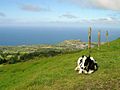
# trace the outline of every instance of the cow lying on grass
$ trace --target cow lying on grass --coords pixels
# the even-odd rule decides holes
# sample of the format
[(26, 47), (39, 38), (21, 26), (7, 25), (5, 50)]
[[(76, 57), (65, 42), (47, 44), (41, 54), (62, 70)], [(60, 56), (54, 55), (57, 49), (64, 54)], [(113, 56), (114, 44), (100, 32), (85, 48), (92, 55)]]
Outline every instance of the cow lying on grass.
[(78, 59), (77, 64), (77, 68), (76, 66), (75, 71), (79, 71), (79, 74), (83, 73), (88, 74), (90, 74), (97, 70), (98, 68), (97, 62), (95, 61), (93, 57), (88, 56), (88, 57), (84, 55)]

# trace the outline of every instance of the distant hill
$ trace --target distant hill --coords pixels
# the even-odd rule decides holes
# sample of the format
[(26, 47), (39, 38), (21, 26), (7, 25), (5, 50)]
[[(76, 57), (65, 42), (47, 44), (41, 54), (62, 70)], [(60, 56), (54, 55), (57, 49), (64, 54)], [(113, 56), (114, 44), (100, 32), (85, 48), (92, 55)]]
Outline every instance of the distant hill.
[(82, 74), (83, 75), (78, 75), (78, 73), (74, 71), (75, 65), (76, 67), (76, 62), (79, 57), (84, 54), (84, 55), (88, 55), (89, 51), (87, 49), (80, 52), (75, 53), (58, 55), (54, 57), (48, 57), (50, 58), (45, 57), (41, 58), (42, 57), (37, 57), (28, 61), (29, 62), (23, 62), (15, 64), (0, 65), (0, 90), (119, 90), (120, 88), (120, 39), (118, 39), (111, 42), (110, 43), (110, 47), (107, 46), (107, 44), (102, 45), (98, 51), (98, 48), (96, 47), (92, 48), (91, 51), (91, 56), (92, 56), (97, 60), (99, 67), (98, 71), (90, 75), (86, 75)]

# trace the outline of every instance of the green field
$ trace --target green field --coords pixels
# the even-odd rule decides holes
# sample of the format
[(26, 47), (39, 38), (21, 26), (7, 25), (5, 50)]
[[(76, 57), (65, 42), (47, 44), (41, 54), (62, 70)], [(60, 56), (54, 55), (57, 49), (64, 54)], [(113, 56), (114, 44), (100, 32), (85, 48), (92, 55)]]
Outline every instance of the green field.
[(52, 57), (46, 58), (45, 57), (41, 58), (37, 58), (37, 57), (32, 60), (26, 61), (28, 62), (23, 62), (15, 64), (0, 65), (0, 90), (120, 90), (120, 39), (116, 39), (118, 40), (113, 41), (110, 43), (110, 47), (107, 47), (107, 44), (105, 44), (98, 50), (97, 48), (93, 48), (91, 51), (91, 55), (97, 60), (99, 67), (98, 71), (95, 72), (95, 73), (88, 75), (83, 74), (79, 75), (78, 74), (78, 73), (74, 71), (74, 69), (76, 66), (76, 62), (79, 57), (84, 54), (88, 55), (88, 50), (85, 50), (80, 52), (69, 54), (63, 54)]

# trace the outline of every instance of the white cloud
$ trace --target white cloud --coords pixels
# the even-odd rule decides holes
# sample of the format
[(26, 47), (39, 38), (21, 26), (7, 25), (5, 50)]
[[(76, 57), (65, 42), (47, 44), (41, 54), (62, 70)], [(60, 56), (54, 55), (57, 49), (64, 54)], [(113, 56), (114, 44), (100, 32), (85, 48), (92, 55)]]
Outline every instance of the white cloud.
[(62, 18), (66, 18), (71, 19), (78, 18), (78, 17), (69, 13), (66, 13), (60, 16)]
[[(78, 5), (82, 7), (91, 8), (97, 8), (104, 9), (115, 10), (119, 10), (120, 12), (120, 0), (66, 0), (68, 1), (67, 2), (71, 2)], [(64, 2), (66, 2), (67, 1), (62, 0), (59, 1)]]
[(49, 9), (45, 8), (35, 5), (29, 4), (24, 4), (26, 5), (22, 5), (21, 8), (22, 10), (34, 12), (47, 11), (49, 11)]
[(100, 8), (114, 10), (120, 10), (120, 0), (90, 0), (93, 4), (93, 6)]
[(85, 23), (97, 25), (97, 24), (100, 25), (107, 25), (105, 24), (112, 25), (119, 25), (120, 24), (120, 20), (113, 17), (102, 17), (104, 18), (91, 19), (89, 20), (85, 19), (81, 20), (81, 23)]

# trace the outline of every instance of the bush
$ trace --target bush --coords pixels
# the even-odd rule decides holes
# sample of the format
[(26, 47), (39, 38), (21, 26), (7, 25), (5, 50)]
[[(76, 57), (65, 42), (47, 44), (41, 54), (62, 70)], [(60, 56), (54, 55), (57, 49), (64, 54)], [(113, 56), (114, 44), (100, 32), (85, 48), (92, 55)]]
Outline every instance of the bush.
[(0, 63), (1, 65), (4, 61), (3, 55), (2, 57), (0, 54)]
[(7, 63), (12, 64), (16, 63), (16, 61), (17, 57), (14, 55), (9, 55), (5, 58), (7, 62)]

